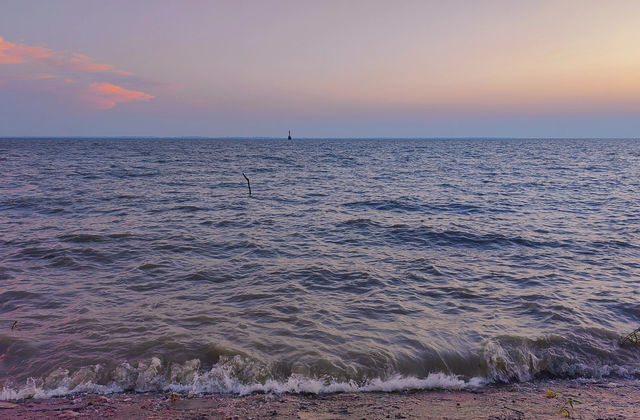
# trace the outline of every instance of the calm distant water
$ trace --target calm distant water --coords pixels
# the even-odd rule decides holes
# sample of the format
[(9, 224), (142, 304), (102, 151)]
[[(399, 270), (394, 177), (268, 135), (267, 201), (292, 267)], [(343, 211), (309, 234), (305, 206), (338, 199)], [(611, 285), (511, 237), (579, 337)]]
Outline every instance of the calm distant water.
[[(640, 374), (640, 348), (619, 348), (618, 337), (640, 326), (640, 140), (403, 140), (399, 141), (112, 139), (3, 139), (0, 148), (0, 398), (54, 395), (70, 392), (169, 389), (198, 392), (319, 391), (453, 387), (560, 377), (581, 378), (626, 377)], [(249, 197), (242, 171), (250, 178), (253, 195)]]

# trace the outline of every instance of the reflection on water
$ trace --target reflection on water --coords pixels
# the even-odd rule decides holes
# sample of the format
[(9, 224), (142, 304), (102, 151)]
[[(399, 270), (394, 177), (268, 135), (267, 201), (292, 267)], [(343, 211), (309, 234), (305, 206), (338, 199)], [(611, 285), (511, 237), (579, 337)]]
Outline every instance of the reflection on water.
[[(627, 140), (314, 141), (121, 139), (0, 139), (0, 299), (0, 383), (8, 386), (0, 397), (9, 398), (25, 389), (27, 378), (35, 378), (28, 389), (82, 390), (184, 388), (207, 391), (384, 389), (469, 386), (488, 381), (526, 380), (538, 376), (586, 377), (636, 374), (637, 350), (617, 347), (618, 336), (639, 326), (640, 233), (640, 142)], [(249, 198), (243, 172), (250, 178), (253, 194)]]

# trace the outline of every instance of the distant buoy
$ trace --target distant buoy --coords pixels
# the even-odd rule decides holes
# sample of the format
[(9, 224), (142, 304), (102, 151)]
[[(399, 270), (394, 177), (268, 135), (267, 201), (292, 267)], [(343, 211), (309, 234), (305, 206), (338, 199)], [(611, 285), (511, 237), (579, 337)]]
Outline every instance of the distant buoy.
[(289, 129), (288, 140), (291, 140), (292, 139), (291, 135), (291, 131)]

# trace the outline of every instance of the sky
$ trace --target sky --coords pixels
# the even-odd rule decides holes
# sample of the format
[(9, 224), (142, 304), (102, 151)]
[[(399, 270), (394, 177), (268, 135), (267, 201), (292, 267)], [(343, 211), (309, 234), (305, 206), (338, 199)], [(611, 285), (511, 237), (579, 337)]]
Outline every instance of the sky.
[(640, 0), (482, 0), (417, 1), (403, 0), (311, 0), (209, 1), (183, 0), (0, 0), (0, 136), (130, 136), (283, 137), (289, 129), (297, 137), (639, 137), (640, 129)]

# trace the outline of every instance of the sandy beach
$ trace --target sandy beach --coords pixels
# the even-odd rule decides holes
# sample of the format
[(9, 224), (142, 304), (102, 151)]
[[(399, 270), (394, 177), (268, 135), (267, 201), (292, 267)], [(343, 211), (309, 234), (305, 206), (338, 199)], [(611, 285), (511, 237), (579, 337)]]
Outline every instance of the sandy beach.
[[(576, 419), (629, 419), (640, 418), (640, 381), (626, 381), (583, 384), (570, 381), (544, 381), (483, 388), (475, 391), (409, 391), (394, 393), (351, 393), (316, 395), (284, 394), (257, 394), (245, 396), (215, 395), (190, 396), (167, 393), (92, 395), (81, 394), (58, 398), (0, 402), (0, 417), (6, 419), (70, 418), (185, 419), (449, 419), (555, 419), (569, 416)], [(577, 400), (572, 407), (568, 402), (570, 398)]]

